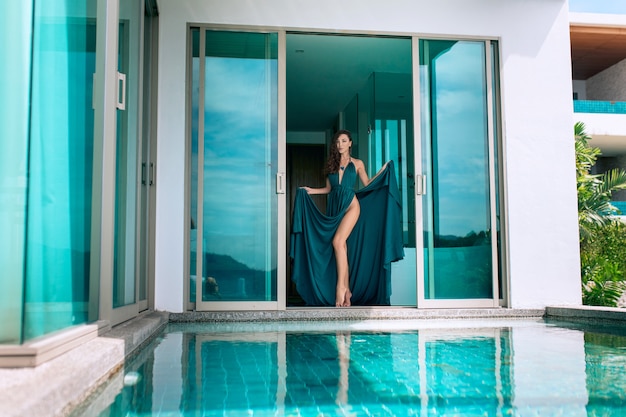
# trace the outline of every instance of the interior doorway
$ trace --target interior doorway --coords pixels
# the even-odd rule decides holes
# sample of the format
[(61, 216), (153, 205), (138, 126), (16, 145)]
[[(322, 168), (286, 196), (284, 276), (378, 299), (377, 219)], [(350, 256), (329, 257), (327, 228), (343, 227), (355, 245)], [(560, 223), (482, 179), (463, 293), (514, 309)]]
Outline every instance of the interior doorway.
[[(299, 186), (324, 184), (325, 180), (322, 166), (320, 166), (320, 161), (323, 161), (327, 152), (325, 144), (287, 144), (287, 176), (290, 180), (286, 191), (287, 195), (287, 213), (293, 213), (295, 192)], [(287, 264), (287, 304), (290, 306), (301, 306), (305, 304), (297, 291), (295, 284), (291, 279), (291, 264), (290, 260)], [(326, 204), (326, 195), (314, 195), (311, 197), (321, 211), (325, 210)], [(291, 231), (291, 216), (287, 216), (287, 226), (286, 230)], [(286, 233), (287, 242), (286, 247), (288, 251), (290, 247), (290, 233)]]
[[(324, 169), (330, 140), (338, 129), (350, 129), (353, 139), (352, 155), (364, 161), (371, 178), (387, 160), (393, 160), (396, 168), (396, 178), (402, 198), (402, 223), (405, 259), (392, 264), (392, 284), (391, 306), (417, 306), (416, 278), (414, 152), (412, 42), (412, 38), (288, 33), (286, 37), (286, 93), (287, 191), (287, 251), (291, 229), (291, 216), (296, 187), (300, 186), (323, 187), (325, 183)], [(303, 304), (291, 279), (291, 259), (287, 253), (287, 307)], [(325, 196), (314, 196), (321, 211), (325, 212)]]

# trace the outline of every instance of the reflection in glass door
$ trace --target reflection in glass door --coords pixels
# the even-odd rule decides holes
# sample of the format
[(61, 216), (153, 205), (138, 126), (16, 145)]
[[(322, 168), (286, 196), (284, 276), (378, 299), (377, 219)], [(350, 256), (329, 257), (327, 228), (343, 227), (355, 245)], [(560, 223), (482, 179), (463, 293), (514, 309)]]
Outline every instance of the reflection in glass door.
[(192, 109), (190, 143), (191, 159), (189, 239), (190, 302), (196, 302), (196, 309), (234, 309), (239, 302), (243, 308), (277, 308), (277, 208), (282, 179), (277, 176), (278, 150), (278, 58), (278, 35), (274, 33), (258, 33), (217, 31), (191, 28), (191, 101)]
[[(497, 191), (495, 185), (495, 162), (492, 87), (491, 80), (493, 75), (491, 42), (479, 41), (420, 40), (421, 123), (422, 183), (424, 267), (424, 279), (419, 284), (422, 304), (426, 306), (497, 306), (499, 302), (498, 279), (498, 261), (499, 243), (496, 224)], [(456, 300), (445, 305), (441, 300)]]

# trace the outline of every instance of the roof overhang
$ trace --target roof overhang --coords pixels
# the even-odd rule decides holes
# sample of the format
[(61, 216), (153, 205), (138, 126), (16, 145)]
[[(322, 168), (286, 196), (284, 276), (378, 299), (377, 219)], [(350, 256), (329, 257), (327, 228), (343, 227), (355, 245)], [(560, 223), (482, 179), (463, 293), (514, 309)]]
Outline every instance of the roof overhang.
[(570, 18), (570, 37), (572, 60), (572, 75), (574, 80), (585, 80), (625, 59), (626, 59), (626, 15), (608, 15), (571, 13)]

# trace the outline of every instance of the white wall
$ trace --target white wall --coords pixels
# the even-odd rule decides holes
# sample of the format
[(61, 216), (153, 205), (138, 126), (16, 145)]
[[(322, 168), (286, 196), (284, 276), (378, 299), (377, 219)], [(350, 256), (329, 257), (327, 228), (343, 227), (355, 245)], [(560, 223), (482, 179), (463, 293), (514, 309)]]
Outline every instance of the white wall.
[(501, 41), (502, 102), (504, 123), (506, 182), (508, 204), (511, 293), (511, 308), (525, 308), (559, 304), (580, 304), (580, 282), (573, 138), (569, 29), (567, 2), (563, 0), (439, 0), (397, 0), (392, 4), (376, 0), (230, 0), (160, 0), (158, 147), (157, 175), (160, 181), (157, 195), (156, 244), (156, 309), (181, 311), (183, 307), (184, 194), (185, 82), (186, 22), (281, 27), (292, 29), (374, 32), (415, 34), (426, 37), (453, 36), (496, 37)]
[(573, 122), (581, 122), (585, 124), (585, 130), (592, 138), (589, 142), (590, 146), (599, 147), (602, 151), (602, 156), (613, 156), (626, 154), (626, 115), (621, 114), (603, 113), (574, 113)]
[[(611, 137), (626, 136), (626, 115), (603, 113), (574, 113), (574, 122), (582, 121), (585, 125), (587, 134), (595, 138), (595, 136), (607, 136)], [(597, 147), (601, 145), (593, 145)]]

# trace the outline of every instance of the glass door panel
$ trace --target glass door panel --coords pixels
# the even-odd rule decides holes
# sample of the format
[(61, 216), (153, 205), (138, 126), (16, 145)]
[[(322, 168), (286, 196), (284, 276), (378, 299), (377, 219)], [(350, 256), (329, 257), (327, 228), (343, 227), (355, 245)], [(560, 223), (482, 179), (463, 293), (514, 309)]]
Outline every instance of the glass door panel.
[(139, 105), (141, 20), (143, 15), (142, 2), (139, 0), (120, 2), (119, 40), (118, 47), (118, 99), (116, 155), (114, 260), (113, 283), (113, 308), (136, 304), (137, 299), (136, 268), (137, 217), (138, 191), (138, 166), (140, 154), (139, 123), (140, 110)]
[(149, 282), (152, 272), (154, 247), (153, 240), (154, 233), (152, 228), (154, 215), (155, 173), (156, 147), (153, 141), (155, 136), (153, 127), (156, 123), (152, 114), (156, 114), (155, 104), (156, 78), (156, 56), (154, 52), (156, 48), (156, 20), (153, 10), (146, 10), (143, 25), (143, 57), (141, 90), (142, 98), (142, 125), (140, 139), (141, 160), (140, 171), (140, 197), (138, 210), (139, 234), (137, 245), (138, 263), (137, 292), (140, 310), (148, 309), (148, 299), (150, 286)]
[(277, 302), (277, 214), (278, 112), (277, 108), (278, 66), (278, 35), (274, 34), (201, 30), (192, 29), (192, 45), (198, 44), (197, 51), (203, 51), (202, 57), (193, 57), (193, 91), (199, 91), (195, 99), (192, 92), (192, 125), (191, 144), (192, 158), (191, 229), (191, 253), (189, 259), (196, 264), (190, 266), (190, 288), (195, 288), (196, 309), (210, 309), (222, 302)]
[[(390, 160), (395, 161), (396, 179), (402, 202), (402, 227), (405, 258), (391, 264), (392, 271), (391, 278), (392, 292), (390, 305), (415, 306), (417, 293), (416, 288), (415, 202), (414, 173), (414, 160), (413, 107), (411, 98), (413, 93), (412, 73), (394, 73), (380, 72), (373, 74), (373, 106), (372, 110), (373, 124), (368, 160), (370, 164), (370, 172), (374, 173), (384, 163)], [(402, 43), (404, 55), (408, 60), (412, 56), (410, 39), (393, 39), (397, 44)]]
[(422, 296), (426, 300), (489, 300), (486, 305), (492, 305), (494, 296), (494, 245), (491, 234), (495, 203), (492, 199), (492, 176), (490, 172), (491, 158), (489, 126), (490, 121), (488, 96), (486, 43), (481, 41), (420, 40), (420, 64), (422, 139), (422, 168), (426, 176), (423, 204), (424, 275)]
[[(0, 178), (0, 206), (12, 208), (8, 228), (0, 227), (3, 235), (23, 237), (12, 241), (8, 253), (24, 272), (10, 269), (11, 264), (0, 263), (5, 269), (3, 279), (17, 285), (20, 279), (23, 284), (18, 299), (13, 298), (8, 304), (25, 303), (18, 309), (21, 318), (3, 314), (3, 318), (23, 319), (21, 333), (15, 333), (20, 342), (71, 326), (98, 319), (88, 305), (98, 296), (92, 285), (98, 279), (90, 274), (91, 263), (96, 255), (92, 249), (91, 223), (94, 206), (92, 181), (98, 181), (93, 176), (95, 142), (94, 138), (93, 77), (96, 66), (96, 48), (97, 21), (95, 1), (78, 2), (63, 0), (40, 2), (14, 2), (13, 9), (28, 8), (31, 17), (20, 22), (11, 22), (3, 29), (8, 34), (27, 37), (33, 42), (19, 54), (30, 58), (25, 74), (30, 83), (29, 107), (25, 119), (18, 120), (12, 108), (1, 108), (4, 115), (11, 118), (9, 125), (21, 122), (26, 141), (20, 143), (19, 137), (3, 137), (0, 162), (2, 169), (15, 169), (16, 177)], [(10, 77), (11, 88), (2, 92), (18, 105), (17, 96), (11, 95), (19, 85), (20, 77)], [(7, 68), (20, 71), (25, 68), (3, 55)], [(28, 30), (22, 25), (28, 21)], [(13, 43), (7, 38), (4, 44)]]

